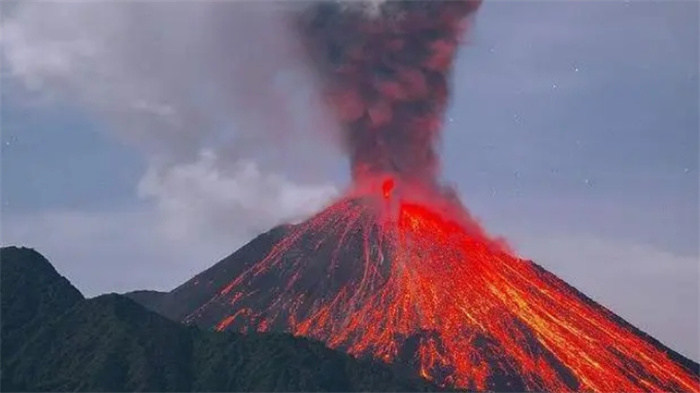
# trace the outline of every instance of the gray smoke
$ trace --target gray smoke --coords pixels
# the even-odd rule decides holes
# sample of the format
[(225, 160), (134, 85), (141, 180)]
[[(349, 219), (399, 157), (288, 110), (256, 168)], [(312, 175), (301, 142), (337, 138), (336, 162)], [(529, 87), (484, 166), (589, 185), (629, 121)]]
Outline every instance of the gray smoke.
[[(153, 200), (165, 216), (164, 227), (170, 231), (179, 227), (179, 237), (206, 231), (246, 237), (278, 223), (313, 211), (337, 191), (331, 186), (320, 183), (334, 157), (333, 122), (327, 118), (311, 77), (306, 73), (297, 41), (286, 22), (304, 5), (297, 2), (35, 2), (17, 3), (8, 10), (3, 3), (2, 36), (2, 69), (5, 86), (22, 86), (12, 92), (29, 91), (28, 98), (80, 107), (89, 115), (106, 121), (111, 135), (143, 151), (149, 167), (137, 190), (142, 197)], [(68, 135), (72, 130), (55, 130)]]
[[(322, 125), (324, 113), (315, 99), (313, 83), (304, 70), (295, 41), (285, 21), (302, 4), (269, 2), (176, 2), (165, 4), (141, 2), (110, 2), (40, 3), (19, 4), (3, 23), (3, 53), (8, 75), (22, 79), (30, 89), (49, 93), (62, 100), (74, 100), (111, 120), (113, 130), (121, 137), (163, 160), (192, 158), (205, 146), (225, 150), (224, 156), (238, 158), (239, 154), (254, 149), (274, 148), (274, 142), (292, 141)], [(304, 105), (306, 111), (293, 111), (295, 105)]]

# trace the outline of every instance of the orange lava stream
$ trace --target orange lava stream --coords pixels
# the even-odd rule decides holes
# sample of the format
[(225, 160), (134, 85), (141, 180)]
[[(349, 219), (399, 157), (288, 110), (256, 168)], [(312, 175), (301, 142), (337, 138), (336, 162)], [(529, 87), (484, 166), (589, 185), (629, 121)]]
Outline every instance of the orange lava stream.
[[(357, 202), (356, 196), (342, 200), (296, 228), (262, 260), (227, 286), (218, 297), (229, 303), (231, 312), (216, 328), (223, 331), (238, 320), (266, 331), (277, 325), (295, 334), (314, 338), (358, 356), (372, 356), (390, 363), (397, 361), (407, 337), (418, 337), (413, 356), (420, 374), (442, 385), (481, 390), (489, 389), (489, 377), (498, 368), (519, 375), (528, 390), (617, 392), (658, 391), (700, 392), (700, 383), (697, 377), (681, 367), (655, 346), (614, 320), (613, 314), (600, 306), (585, 300), (562, 281), (531, 263), (511, 256), (488, 240), (470, 233), (454, 214), (420, 200), (410, 200), (392, 195), (398, 185), (386, 182), (363, 202)], [(249, 289), (261, 277), (275, 271), (285, 278), (285, 285), (272, 291), (270, 301), (259, 307)], [(358, 237), (363, 247), (350, 271), (341, 262)], [(302, 282), (313, 274), (324, 285), (331, 285), (334, 290), (316, 291)], [(315, 251), (334, 248), (327, 262), (312, 262)]]

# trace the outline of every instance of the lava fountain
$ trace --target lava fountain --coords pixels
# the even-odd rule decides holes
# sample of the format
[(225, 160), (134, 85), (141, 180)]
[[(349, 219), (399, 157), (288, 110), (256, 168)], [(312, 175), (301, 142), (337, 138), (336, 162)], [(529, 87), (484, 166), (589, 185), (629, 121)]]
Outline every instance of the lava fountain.
[(533, 263), (514, 257), (502, 245), (487, 236), (448, 189), (439, 183), (436, 145), (448, 96), (452, 63), (462, 35), (480, 4), (476, 1), (387, 1), (366, 8), (362, 4), (314, 3), (293, 22), (336, 118), (342, 124), (354, 182), (342, 198), (304, 223), (287, 227), (283, 235), (267, 253), (243, 267), (184, 317), (184, 321), (223, 330), (282, 331), (317, 339), (359, 357), (369, 357), (409, 369), (440, 385), (475, 390), (528, 391), (700, 391), (698, 374), (658, 343)]

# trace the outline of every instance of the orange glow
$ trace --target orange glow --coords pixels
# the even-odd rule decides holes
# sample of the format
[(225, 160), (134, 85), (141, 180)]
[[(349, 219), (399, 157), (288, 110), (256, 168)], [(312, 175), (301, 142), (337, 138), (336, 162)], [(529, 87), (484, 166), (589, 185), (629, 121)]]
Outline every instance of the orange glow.
[(395, 184), (393, 179), (391, 178), (387, 178), (382, 184), (382, 192), (383, 196), (385, 199), (389, 199), (394, 188)]
[[(522, 386), (513, 385), (513, 390), (619, 392), (664, 391), (700, 392), (699, 379), (677, 364), (664, 352), (617, 321), (610, 311), (584, 298), (564, 282), (530, 262), (513, 257), (490, 240), (465, 229), (471, 225), (438, 204), (400, 195), (398, 213), (382, 221), (384, 204), (359, 203), (356, 196), (345, 198), (294, 229), (263, 259), (228, 284), (219, 294), (185, 320), (194, 322), (216, 317), (224, 309), (227, 317), (212, 324), (219, 330), (281, 330), (316, 339), (357, 356), (369, 355), (388, 363), (401, 362), (409, 345), (416, 372), (441, 385), (477, 390), (491, 389), (489, 379), (500, 371), (519, 376)], [(380, 200), (395, 190), (394, 179), (382, 183)], [(275, 279), (273, 288), (261, 286)]]

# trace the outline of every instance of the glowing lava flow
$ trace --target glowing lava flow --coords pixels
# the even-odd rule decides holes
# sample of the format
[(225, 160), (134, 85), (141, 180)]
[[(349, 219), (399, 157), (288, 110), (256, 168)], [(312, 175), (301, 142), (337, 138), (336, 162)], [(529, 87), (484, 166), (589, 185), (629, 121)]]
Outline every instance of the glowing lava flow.
[(213, 321), (218, 330), (286, 331), (320, 340), (332, 347), (343, 349), (356, 356), (370, 356), (390, 363), (410, 365), (415, 371), (439, 384), (469, 389), (626, 392), (645, 391), (700, 391), (698, 377), (671, 360), (668, 355), (620, 322), (612, 313), (582, 296), (560, 280), (529, 262), (509, 256), (486, 238), (453, 218), (460, 216), (453, 205), (431, 203), (429, 198), (405, 198), (401, 195), (420, 195), (414, 190), (402, 194), (393, 179), (374, 189), (352, 194), (295, 228), (263, 259), (228, 284), (220, 293), (186, 319), (192, 322)]

